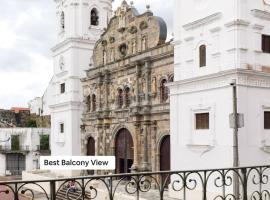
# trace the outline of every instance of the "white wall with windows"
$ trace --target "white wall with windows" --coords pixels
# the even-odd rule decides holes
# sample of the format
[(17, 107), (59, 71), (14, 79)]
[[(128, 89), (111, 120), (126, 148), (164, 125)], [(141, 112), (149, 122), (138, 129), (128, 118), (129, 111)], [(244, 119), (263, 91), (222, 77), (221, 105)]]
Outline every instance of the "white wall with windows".
[(264, 112), (269, 110), (270, 92), (270, 38), (266, 37), (270, 34), (270, 5), (266, 4), (264, 0), (229, 0), (225, 1), (207, 0), (174, 0), (174, 27), (175, 63), (174, 76), (175, 82), (170, 84), (171, 122), (171, 164), (172, 170), (176, 170), (200, 168), (220, 168), (233, 166), (233, 130), (230, 126), (229, 116), (233, 111), (233, 101), (232, 80), (236, 80), (238, 112), (244, 114), (244, 127), (239, 129), (239, 146), (240, 166), (269, 164), (270, 160), (269, 142), (270, 134)]
[[(1, 128), (0, 131), (0, 176), (10, 175), (14, 175), (12, 171), (16, 169), (11, 164), (12, 170), (8, 169), (8, 161), (7, 157), (11, 154), (18, 154), (22, 155), (25, 159), (19, 160), (23, 162), (22, 167), (24, 170), (29, 171), (34, 170), (39, 168), (39, 158), (44, 152), (47, 156), (49, 154), (50, 148), (46, 149), (41, 149), (41, 137), (46, 136), (50, 137), (50, 129), (38, 128)], [(16, 138), (18, 139), (18, 143), (11, 141)], [(20, 162), (17, 160), (12, 160), (13, 164), (17, 164), (13, 162)]]
[[(81, 155), (81, 143), (80, 130), (83, 107), (83, 98), (81, 80), (81, 78), (86, 77), (85, 70), (89, 69), (91, 62), (91, 57), (94, 46), (104, 29), (106, 27), (111, 16), (112, 6), (112, 0), (86, 0), (82, 1), (70, 0), (56, 0), (56, 16), (58, 27), (58, 40), (56, 45), (52, 48), (54, 64), (54, 74), (52, 82), (52, 92), (51, 94), (52, 100), (50, 104), (51, 118), (51, 127), (52, 135), (51, 139), (52, 143), (52, 155), (63, 155), (72, 156)], [(62, 171), (56, 173), (67, 176), (74, 175), (78, 175), (79, 171)]]

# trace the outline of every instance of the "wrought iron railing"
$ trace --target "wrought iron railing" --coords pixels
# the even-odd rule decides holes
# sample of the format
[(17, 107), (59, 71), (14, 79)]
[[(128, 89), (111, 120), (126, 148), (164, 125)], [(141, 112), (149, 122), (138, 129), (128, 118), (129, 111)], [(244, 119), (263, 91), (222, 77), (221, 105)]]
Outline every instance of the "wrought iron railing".
[(36, 195), (41, 199), (53, 200), (58, 199), (79, 199), (83, 200), (90, 199), (112, 200), (117, 199), (140, 199), (163, 200), (171, 199), (168, 193), (173, 197), (185, 200), (234, 200), (238, 199), (245, 200), (270, 200), (270, 166), (259, 166), (257, 167), (229, 168), (205, 170), (179, 171), (158, 172), (150, 173), (138, 173), (114, 175), (103, 175), (65, 179), (40, 180), (34, 181), (26, 181), (0, 182), (0, 199), (12, 199), (19, 200), (21, 195), (26, 195), (32, 199), (37, 199)]
[(29, 145), (19, 146), (14, 147), (10, 146), (1, 146), (0, 144), (0, 152), (5, 152), (3, 153), (8, 152), (29, 152), (30, 150), (30, 149)]

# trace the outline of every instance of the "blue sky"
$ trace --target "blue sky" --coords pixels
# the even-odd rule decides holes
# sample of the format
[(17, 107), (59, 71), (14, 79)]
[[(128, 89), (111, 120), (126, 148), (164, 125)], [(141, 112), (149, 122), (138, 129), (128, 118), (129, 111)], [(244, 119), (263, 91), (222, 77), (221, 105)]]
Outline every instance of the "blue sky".
[[(53, 71), (53, 66), (50, 48), (55, 45), (56, 39), (55, 4), (53, 0), (1, 0), (0, 13), (0, 108), (8, 108), (15, 106), (27, 107), (27, 102), (37, 96), (42, 96), (51, 78)], [(165, 4), (163, 0), (134, 0), (134, 5), (141, 12), (145, 11), (145, 6), (149, 3), (154, 14), (163, 17), (167, 23), (170, 35), (167, 37), (171, 37), (172, 19), (172, 6), (173, 0), (167, 0)], [(115, 0), (113, 4), (114, 10), (123, 1), (121, 0)]]

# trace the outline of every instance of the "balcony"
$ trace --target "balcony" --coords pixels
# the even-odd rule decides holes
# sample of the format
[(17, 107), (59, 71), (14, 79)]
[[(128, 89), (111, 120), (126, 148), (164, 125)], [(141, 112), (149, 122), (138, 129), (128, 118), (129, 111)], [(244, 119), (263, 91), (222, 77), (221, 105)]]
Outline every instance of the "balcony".
[(190, 200), (270, 200), (270, 166), (259, 166), (257, 167), (230, 168), (184, 171), (177, 171), (157, 172), (107, 175), (89, 176), (65, 179), (58, 179), (31, 181), (0, 182), (0, 199), (11, 199), (18, 200), (21, 195), (27, 196), (31, 199), (36, 199), (38, 193), (38, 198), (50, 200), (77, 199), (83, 200), (90, 199), (114, 200), (118, 199), (171, 200), (173, 199)]
[(19, 146), (11, 147), (13, 146), (1, 146), (0, 144), (0, 153), (6, 154), (7, 153), (29, 153), (30, 151), (29, 145)]
[(37, 144), (36, 149), (40, 154), (41, 155), (50, 155), (51, 153), (50, 149), (49, 148), (45, 148), (39, 145), (38, 146)]

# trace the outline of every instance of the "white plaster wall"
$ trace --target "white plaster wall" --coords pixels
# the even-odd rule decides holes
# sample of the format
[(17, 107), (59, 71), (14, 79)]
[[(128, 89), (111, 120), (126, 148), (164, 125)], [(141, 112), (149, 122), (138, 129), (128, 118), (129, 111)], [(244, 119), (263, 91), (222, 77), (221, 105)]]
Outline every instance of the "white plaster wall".
[(6, 158), (4, 154), (0, 154), (0, 174), (1, 176), (5, 176), (6, 164)]
[[(82, 107), (83, 97), (81, 79), (86, 76), (85, 72), (89, 67), (94, 46), (103, 30), (107, 25), (108, 20), (111, 16), (111, 1), (109, 0), (102, 1), (98, 0), (87, 0), (81, 1), (67, 0), (63, 6), (59, 0), (56, 5), (57, 15), (56, 17), (58, 25), (61, 25), (59, 21), (61, 12), (65, 11), (65, 30), (61, 31), (59, 28), (58, 42), (54, 48), (53, 46), (54, 71), (54, 75), (52, 83), (52, 102), (50, 103), (51, 119), (51, 128), (52, 132), (51, 141), (51, 145), (52, 155), (81, 155), (81, 141), (80, 130), (83, 106)], [(99, 13), (99, 26), (90, 26), (90, 13), (92, 8), (96, 8)], [(66, 89), (64, 94), (60, 94), (60, 83), (65, 83)], [(60, 123), (64, 123), (65, 131), (62, 135), (60, 132)], [(64, 60), (64, 66), (61, 70), (60, 65), (61, 58)], [(62, 172), (67, 175), (73, 172)]]
[[(226, 87), (216, 90), (212, 90), (176, 95), (171, 96), (171, 120), (171, 132), (173, 133), (171, 136), (172, 157), (171, 162), (172, 170), (179, 170), (199, 168), (220, 168), (232, 166), (232, 129), (229, 128), (229, 115), (232, 111), (232, 93), (230, 87)], [(210, 112), (210, 129), (205, 131), (196, 131), (195, 129), (194, 116), (196, 112)], [(221, 154), (224, 155), (223, 159), (218, 162), (214, 162)]]
[[(5, 141), (13, 135), (19, 135), (20, 137), (20, 145), (24, 147), (28, 146), (29, 148), (29, 152), (26, 152), (26, 171), (36, 169), (36, 165), (34, 161), (33, 160), (38, 157), (36, 157), (37, 145), (40, 145), (40, 135), (50, 135), (50, 129), (34, 128), (3, 128), (1, 129), (0, 130), (0, 139), (1, 141)], [(0, 153), (0, 175), (5, 175), (6, 165), (6, 154), (4, 153)], [(0, 145), (3, 147), (11, 147), (11, 138), (9, 141), (5, 142), (1, 142)]]
[[(240, 68), (246, 69), (251, 67), (252, 69), (260, 71), (262, 66), (270, 66), (270, 58), (268, 54), (262, 53), (261, 48), (261, 34), (270, 34), (270, 29), (269, 20), (264, 17), (256, 17), (256, 12), (270, 12), (270, 6), (264, 5), (263, 1), (241, 0), (236, 1), (232, 0), (225, 1), (205, 0), (207, 1), (195, 0), (188, 1), (182, 0), (175, 0), (174, 16), (175, 54), (175, 80), (181, 80), (185, 79), (213, 73), (229, 69)], [(198, 47), (202, 44), (207, 44), (207, 67), (199, 68)], [(216, 14), (219, 17), (212, 17)]]

